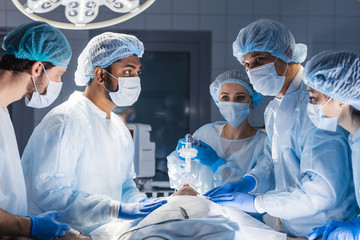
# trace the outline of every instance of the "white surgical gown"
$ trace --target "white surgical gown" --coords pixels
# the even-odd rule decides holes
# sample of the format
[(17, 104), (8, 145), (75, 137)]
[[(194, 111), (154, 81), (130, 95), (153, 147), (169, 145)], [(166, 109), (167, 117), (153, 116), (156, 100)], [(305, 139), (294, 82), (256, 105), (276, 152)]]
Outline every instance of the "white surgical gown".
[(359, 207), (360, 205), (360, 128), (358, 128), (356, 132), (353, 136), (351, 135), (349, 136), (349, 140), (352, 151), (352, 164), (353, 170), (354, 184), (357, 202)]
[(49, 112), (35, 129), (27, 145), (22, 158), (22, 162), (27, 186), (29, 213), (36, 214), (50, 210), (58, 210), (63, 216), (58, 220), (71, 224), (80, 231), (87, 233), (110, 219), (110, 201), (115, 200), (123, 202), (134, 202), (145, 196), (138, 191), (133, 180), (135, 176), (133, 165), (134, 144), (129, 131), (119, 117), (112, 113), (110, 119), (106, 119), (106, 113), (102, 111), (80, 92), (75, 92), (70, 96), (69, 100)]
[(332, 220), (346, 221), (355, 217), (358, 210), (353, 187), (350, 155), (348, 143), (345, 135), (340, 127), (337, 132), (332, 132), (321, 130), (315, 127), (309, 118), (307, 113), (308, 93), (305, 86), (301, 81), (301, 69), (292, 84), (300, 83), (298, 90), (287, 94), (281, 99), (276, 98), (270, 102), (265, 111), (265, 121), (268, 137), (265, 143), (265, 158), (249, 173), (257, 178), (257, 184), (254, 191), (258, 193), (266, 193), (257, 197), (255, 201), (255, 206), (275, 217), (281, 218), (286, 231), (290, 236), (303, 237), (310, 233), (314, 227), (321, 226)]
[[(218, 168), (218, 169), (215, 173), (207, 166), (192, 161), (192, 171), (202, 185), (194, 188), (198, 193), (203, 194), (213, 188), (221, 185), (225, 182), (239, 180), (242, 176), (253, 168), (258, 160), (263, 158), (264, 142), (266, 138), (266, 134), (259, 130), (257, 132), (255, 136), (240, 140), (229, 140), (220, 137), (226, 122), (217, 122), (213, 123), (207, 124), (197, 130), (193, 135), (197, 139), (201, 140), (207, 144), (215, 150), (219, 157), (223, 159), (226, 163)], [(168, 161), (168, 165), (170, 182), (171, 188), (180, 189), (185, 181), (182, 178), (184, 170), (183, 165), (184, 161), (179, 159), (176, 150), (167, 157)]]
[(17, 143), (14, 130), (9, 114), (0, 107), (0, 208), (12, 214), (25, 216), (27, 213), (27, 209), (26, 192), (24, 179), (23, 172), (21, 166)]

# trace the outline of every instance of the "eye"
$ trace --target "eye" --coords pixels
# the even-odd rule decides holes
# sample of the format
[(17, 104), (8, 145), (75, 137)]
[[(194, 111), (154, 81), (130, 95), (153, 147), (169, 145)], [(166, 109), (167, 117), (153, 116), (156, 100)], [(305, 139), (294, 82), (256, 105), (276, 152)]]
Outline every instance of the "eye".
[(124, 74), (129, 75), (130, 75), (131, 71), (132, 70), (126, 70), (125, 69)]
[(261, 57), (257, 57), (256, 60), (258, 62), (262, 62), (263, 60), (263, 58)]
[(226, 101), (230, 100), (228, 99), (230, 98), (226, 95), (222, 95), (221, 98), (221, 100)]
[(237, 95), (236, 100), (240, 101), (245, 99), (245, 97), (243, 96), (238, 96)]
[(309, 98), (309, 102), (314, 104), (316, 101), (315, 97), (311, 96)]

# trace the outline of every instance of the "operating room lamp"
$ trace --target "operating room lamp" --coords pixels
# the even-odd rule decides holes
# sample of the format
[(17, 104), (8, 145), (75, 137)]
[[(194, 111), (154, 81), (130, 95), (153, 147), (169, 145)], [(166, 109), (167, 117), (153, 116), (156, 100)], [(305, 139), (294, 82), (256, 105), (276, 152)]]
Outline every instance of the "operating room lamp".
[[(26, 0), (26, 4), (22, 4), (19, 0), (11, 0), (14, 4), (23, 14), (36, 21), (44, 21), (58, 28), (67, 29), (89, 29), (102, 28), (123, 22), (137, 15), (142, 12), (155, 2), (155, 0), (145, 0), (141, 5), (139, 0)], [(55, 21), (41, 17), (36, 14), (49, 12), (62, 5), (65, 7), (65, 15), (67, 20), (72, 23)], [(113, 11), (122, 15), (116, 18), (104, 21), (91, 23), (99, 14), (99, 9), (102, 5), (107, 7)]]

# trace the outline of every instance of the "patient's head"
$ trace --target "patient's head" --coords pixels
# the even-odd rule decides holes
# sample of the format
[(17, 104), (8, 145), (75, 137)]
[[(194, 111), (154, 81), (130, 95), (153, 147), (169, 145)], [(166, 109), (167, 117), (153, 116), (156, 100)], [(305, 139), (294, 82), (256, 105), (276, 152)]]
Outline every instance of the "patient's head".
[(198, 193), (188, 184), (184, 184), (182, 188), (175, 192), (172, 196), (187, 195), (192, 196), (196, 196), (200, 194)]

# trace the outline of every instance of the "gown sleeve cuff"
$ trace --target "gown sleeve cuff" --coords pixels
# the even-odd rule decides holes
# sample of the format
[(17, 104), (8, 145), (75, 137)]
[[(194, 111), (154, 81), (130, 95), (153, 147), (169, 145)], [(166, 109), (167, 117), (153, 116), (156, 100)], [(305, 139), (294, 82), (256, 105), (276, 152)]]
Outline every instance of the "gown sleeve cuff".
[(117, 219), (119, 214), (120, 204), (120, 202), (115, 200), (111, 200), (109, 204), (110, 208), (110, 216), (111, 218), (115, 218)]
[(256, 197), (254, 202), (254, 206), (256, 210), (260, 213), (264, 213), (267, 211), (262, 207), (263, 201), (263, 195), (259, 195), (257, 196)]
[(252, 177), (255, 181), (255, 185), (253, 189), (250, 191), (248, 192), (250, 193), (254, 193), (256, 191), (258, 184), (258, 180), (256, 176), (251, 174), (245, 174), (243, 177), (243, 178), (247, 176), (248, 176)]

